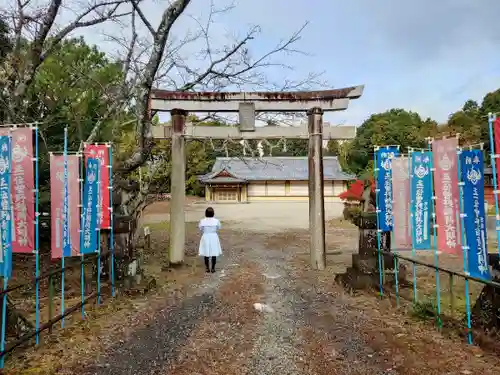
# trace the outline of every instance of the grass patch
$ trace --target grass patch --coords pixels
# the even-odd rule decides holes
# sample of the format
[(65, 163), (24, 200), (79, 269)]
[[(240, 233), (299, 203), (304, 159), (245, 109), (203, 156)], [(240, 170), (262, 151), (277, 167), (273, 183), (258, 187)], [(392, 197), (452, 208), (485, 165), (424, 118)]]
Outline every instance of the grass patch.
[(334, 218), (327, 221), (327, 225), (332, 227), (341, 228), (357, 228), (352, 222), (343, 218)]
[(143, 228), (148, 226), (151, 232), (158, 231), (165, 231), (169, 230), (170, 226), (170, 222), (166, 220), (166, 221), (152, 223), (143, 225)]
[(431, 299), (426, 299), (422, 301), (414, 301), (412, 305), (411, 312), (412, 316), (418, 319), (427, 321), (428, 320), (434, 319), (436, 312), (436, 302)]

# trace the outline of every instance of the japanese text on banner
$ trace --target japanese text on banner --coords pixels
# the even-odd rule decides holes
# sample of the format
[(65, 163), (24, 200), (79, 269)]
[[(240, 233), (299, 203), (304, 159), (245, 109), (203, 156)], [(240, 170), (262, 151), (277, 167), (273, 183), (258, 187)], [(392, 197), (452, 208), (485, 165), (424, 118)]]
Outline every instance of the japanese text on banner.
[(378, 149), (376, 154), (377, 160), (377, 175), (378, 200), (377, 214), (378, 216), (379, 229), (385, 232), (388, 231), (392, 231), (393, 227), (393, 217), (392, 202), (393, 198), (392, 193), (392, 160), (399, 155), (399, 151), (397, 147), (389, 146)]
[(393, 224), (394, 235), (393, 248), (398, 250), (411, 249), (411, 238), (409, 218), (410, 192), (408, 162), (408, 157), (399, 157), (392, 160), (392, 174), (393, 196), (393, 208), (394, 226)]
[(71, 256), (72, 242), (71, 244), (70, 225), (69, 200), (69, 187), (68, 164), (67, 155), (63, 155), (64, 162), (63, 175), (63, 225), (62, 223), (63, 231), (63, 257)]
[[(50, 174), (51, 196), (51, 252), (52, 258), (61, 258), (63, 251), (62, 242), (63, 244), (63, 227), (64, 181), (64, 157), (61, 155), (56, 155), (50, 154)], [(68, 202), (69, 224), (69, 233), (71, 237), (71, 256), (79, 255), (80, 251), (80, 223), (79, 202), (80, 198), (79, 181), (79, 159), (77, 155), (68, 155)]]
[(82, 254), (86, 254), (96, 252), (98, 249), (98, 239), (97, 235), (98, 223), (98, 216), (99, 212), (98, 207), (99, 194), (100, 164), (98, 159), (88, 158), (86, 164), (86, 175), (84, 187), (83, 206), (81, 241), (81, 250)]
[(431, 249), (430, 228), (430, 224), (431, 216), (430, 212), (432, 203), (432, 185), (431, 160), (432, 156), (431, 152), (414, 152), (411, 156), (411, 221), (413, 248), (417, 250)]
[(1, 253), (0, 275), (7, 278), (11, 278), (12, 268), (12, 222), (11, 199), (11, 138), (8, 136), (0, 136), (0, 219)]
[(483, 163), (484, 163), (482, 150), (472, 150), (468, 151), (463, 151), (460, 156), (461, 166), (462, 171), (461, 176), (464, 183), (463, 194), (464, 223), (467, 245), (468, 270), (471, 276), (480, 278), (490, 280), (491, 278), (488, 262), (487, 241), (487, 236), (485, 216), (484, 183), (484, 168)]
[(89, 144), (85, 146), (84, 152), (86, 163), (89, 158), (94, 158), (99, 160), (100, 164), (100, 192), (99, 197), (100, 201), (99, 224), (99, 228), (104, 229), (110, 228), (110, 184), (109, 186), (110, 177), (109, 164), (110, 166), (109, 153), (109, 146), (104, 144)]
[(434, 179), (434, 183), (436, 194), (436, 219), (438, 227), (438, 249), (444, 252), (458, 255), (462, 254), (460, 223), (459, 213), (460, 209), (459, 200), (457, 157), (458, 138), (448, 138), (434, 141), (432, 145), (433, 156), (433, 160), (435, 168)]
[[(11, 187), (13, 211), (13, 222), (14, 226), (12, 250), (15, 253), (32, 253), (34, 249), (34, 236), (35, 206), (33, 152), (33, 130), (28, 127), (24, 128), (16, 128), (10, 130), (12, 138), (12, 158), (11, 163), (12, 175)], [(0, 129), (0, 135), (5, 136), (9, 135), (9, 129)]]

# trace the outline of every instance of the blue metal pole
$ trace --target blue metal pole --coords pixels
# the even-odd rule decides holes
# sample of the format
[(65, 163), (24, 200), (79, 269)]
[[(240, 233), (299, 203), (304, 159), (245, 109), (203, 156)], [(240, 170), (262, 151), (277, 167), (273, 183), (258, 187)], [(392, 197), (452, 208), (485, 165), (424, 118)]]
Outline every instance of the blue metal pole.
[(379, 269), (380, 297), (383, 297), (383, 269), (381, 251), (381, 233), (379, 219), (379, 191), (377, 173), (379, 169), (377, 153), (380, 148), (376, 145), (374, 148), (374, 174), (375, 186), (376, 208), (377, 234), (378, 259)]
[[(5, 342), (7, 323), (7, 293), (3, 294), (2, 315), (2, 323), (1, 334), (0, 351), (4, 352), (5, 348)], [(0, 250), (4, 252), (3, 261), (4, 259), (3, 265), (4, 269), (3, 276), (3, 290), (6, 290), (8, 287), (8, 279), (7, 275), (9, 258), (9, 250), (2, 247)], [(5, 356), (0, 357), (0, 369), (3, 369), (4, 367)], [(12, 162), (12, 158), (10, 156), (9, 161), (9, 166), (8, 170), (10, 174)], [(10, 133), (9, 136), (9, 147), (12, 152), (12, 146)], [(10, 252), (12, 252), (12, 236), (10, 241)], [(10, 182), (9, 187), (10, 189)]]
[(97, 304), (99, 305), (101, 302), (101, 243), (101, 239), (100, 216), (100, 211), (102, 208), (100, 197), (101, 191), (101, 167), (99, 162), (97, 170), (97, 181), (98, 186), (97, 193), (97, 203), (98, 207), (97, 214), (97, 225), (96, 227), (97, 233), (98, 249), (97, 260)]
[[(399, 279), (398, 270), (398, 256), (397, 258), (398, 251), (395, 245), (393, 249), (394, 255), (394, 261), (393, 259), (394, 266), (395, 286), (396, 300), (396, 304), (399, 308), (400, 301), (399, 300), (399, 282), (398, 277)], [(391, 182), (393, 187), (392, 194), (392, 204), (394, 208), (395, 195), (394, 192), (394, 187), (393, 180)], [(391, 237), (392, 239), (391, 244), (395, 243), (394, 242), (394, 231), (391, 232)], [(394, 177), (394, 172), (392, 169), (392, 174), (391, 178), (393, 179)], [(398, 157), (403, 158), (403, 154)]]
[(112, 292), (112, 296), (115, 297), (115, 259), (114, 236), (114, 224), (113, 215), (114, 217), (113, 208), (113, 177), (112, 160), (113, 156), (112, 149), (112, 144), (108, 144), (109, 150), (109, 199), (110, 229), (110, 242), (109, 246), (111, 254), (111, 274)]
[(432, 202), (431, 207), (431, 214), (433, 221), (433, 229), (434, 261), (435, 268), (436, 290), (436, 308), (438, 323), (439, 328), (441, 328), (441, 307), (440, 284), (439, 272), (438, 268), (439, 262), (437, 240), (437, 227), (436, 212), (435, 204), (437, 199), (434, 190), (434, 183), (433, 179), (435, 171), (432, 150), (431, 145), (432, 139), (429, 143), (428, 149), (431, 153), (430, 164), (432, 176), (431, 181)]
[[(412, 186), (413, 180), (414, 174), (413, 176), (412, 154), (412, 150), (410, 147), (408, 150), (408, 163), (409, 175), (410, 197), (410, 227), (412, 231), (412, 257), (416, 259), (416, 254), (414, 237), (413, 232), (414, 234), (414, 229), (412, 226), (415, 217), (413, 195), (413, 191)], [(414, 291), (413, 300), (416, 303), (418, 299), (417, 296), (417, 284), (416, 269), (416, 265), (413, 261), (412, 267), (413, 265), (413, 293)]]
[[(83, 165), (85, 160), (83, 154), (79, 155), (80, 172), (80, 176), (79, 180), (80, 184), (80, 249), (82, 248), (83, 240), (83, 219), (84, 215), (83, 211), (83, 191), (84, 171), (84, 167)], [(85, 304), (84, 306), (85, 298), (85, 270), (84, 259), (84, 255), (82, 252), (81, 257), (81, 297), (82, 307), (81, 312), (82, 320), (86, 319), (85, 318)]]
[[(0, 351), (1, 349), (2, 353), (5, 349), (6, 326), (7, 324), (6, 320), (7, 304), (7, 294), (6, 292), (3, 296), (2, 317), (1, 339)], [(8, 279), (5, 275), (3, 278), (3, 290), (6, 290), (8, 286)], [(0, 357), (0, 369), (4, 369), (4, 364), (5, 356)]]
[(497, 249), (500, 255), (500, 218), (499, 209), (498, 188), (498, 184), (496, 166), (496, 160), (493, 124), (496, 119), (496, 115), (489, 113), (488, 116), (489, 133), (490, 145), (490, 157), (491, 161), (493, 178), (494, 188), (495, 205), (496, 215), (496, 222), (497, 244)]
[[(63, 151), (64, 165), (64, 207), (65, 205), (64, 212), (63, 222), (69, 227), (68, 218), (68, 198), (68, 185), (69, 181), (68, 176), (68, 130), (67, 125), (64, 129), (64, 147)], [(65, 318), (64, 320), (65, 302), (65, 244), (66, 239), (64, 237), (66, 235), (63, 229), (63, 243), (61, 262), (62, 271), (61, 274), (61, 310), (62, 316), (61, 323), (61, 327), (64, 328)]]
[[(458, 158), (458, 178), (460, 190), (460, 213), (461, 231), (462, 239), (463, 261), (464, 272), (467, 276), (469, 275), (467, 249), (468, 251), (467, 241), (465, 233), (465, 226), (464, 215), (465, 217), (463, 198), (464, 200), (463, 191), (463, 187), (464, 183), (461, 178), (461, 162), (460, 158), (461, 150), (457, 150)], [(471, 321), (470, 294), (469, 296), (469, 282), (468, 278), (465, 278), (465, 292), (466, 302), (467, 324), (468, 330), (467, 339), (469, 344), (472, 344)]]
[(39, 143), (38, 124), (35, 128), (35, 248), (36, 274), (35, 272), (36, 280), (36, 322), (35, 327), (37, 332), (36, 337), (36, 344), (39, 345), (39, 333), (38, 333), (40, 322), (40, 313), (39, 282), (40, 269), (39, 248), (39, 215), (40, 217), (39, 208)]

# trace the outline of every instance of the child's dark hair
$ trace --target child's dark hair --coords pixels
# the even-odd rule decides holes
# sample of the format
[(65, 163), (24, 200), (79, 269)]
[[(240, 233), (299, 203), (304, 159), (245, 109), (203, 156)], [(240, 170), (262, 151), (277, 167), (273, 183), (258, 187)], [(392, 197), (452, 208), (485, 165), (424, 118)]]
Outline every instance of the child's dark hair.
[(208, 218), (210, 218), (214, 217), (214, 209), (212, 207), (208, 207), (205, 212), (205, 216)]

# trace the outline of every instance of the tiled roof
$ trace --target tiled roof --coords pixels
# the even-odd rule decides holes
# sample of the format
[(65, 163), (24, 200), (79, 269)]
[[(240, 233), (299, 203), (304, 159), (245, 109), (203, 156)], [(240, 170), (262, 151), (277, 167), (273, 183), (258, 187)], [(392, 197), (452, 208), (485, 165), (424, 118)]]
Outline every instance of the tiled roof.
[[(213, 178), (224, 169), (237, 179), (250, 181), (269, 180), (308, 180), (308, 157), (264, 157), (259, 159), (253, 158), (217, 158), (211, 172), (201, 177), (200, 180), (205, 181)], [(342, 171), (337, 157), (323, 157), (324, 180), (351, 180), (356, 177)]]

